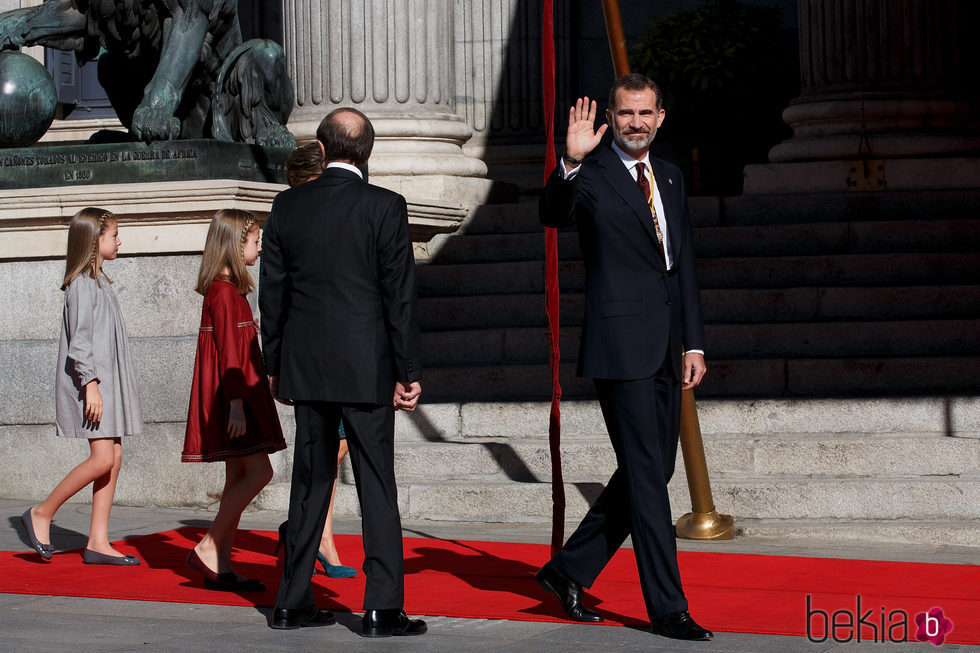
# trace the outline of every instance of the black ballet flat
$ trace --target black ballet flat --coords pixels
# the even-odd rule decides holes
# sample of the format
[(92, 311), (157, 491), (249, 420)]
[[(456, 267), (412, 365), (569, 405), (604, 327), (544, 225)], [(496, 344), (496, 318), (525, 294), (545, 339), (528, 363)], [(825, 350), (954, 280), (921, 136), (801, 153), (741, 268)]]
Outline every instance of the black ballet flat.
[(206, 589), (218, 591), (239, 592), (261, 592), (266, 590), (266, 586), (259, 580), (254, 578), (246, 579), (239, 579), (233, 572), (225, 572), (217, 574), (216, 580), (205, 576), (204, 585)]
[(264, 591), (267, 587), (257, 579), (240, 579), (232, 572), (217, 573), (206, 566), (193, 548), (187, 556), (186, 565), (204, 575), (204, 585), (206, 589), (217, 591), (237, 592), (244, 591)]
[(104, 554), (85, 548), (82, 553), (82, 563), (90, 565), (130, 566), (138, 566), (142, 563), (139, 558), (130, 555), (116, 556)]

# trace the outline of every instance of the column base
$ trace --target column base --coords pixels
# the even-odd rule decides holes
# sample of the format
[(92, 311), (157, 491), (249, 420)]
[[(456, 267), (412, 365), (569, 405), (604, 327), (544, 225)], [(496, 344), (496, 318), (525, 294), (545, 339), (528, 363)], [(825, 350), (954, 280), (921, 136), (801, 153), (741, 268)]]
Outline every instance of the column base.
[[(947, 158), (909, 158), (879, 159), (875, 161), (874, 183), (868, 183), (863, 174), (864, 162), (860, 160), (844, 160), (760, 164), (745, 166), (743, 195), (791, 194), (796, 193), (881, 191), (892, 190), (980, 189), (980, 157), (952, 157)], [(877, 183), (877, 174), (881, 179), (881, 183)], [(883, 169), (877, 170), (879, 163)]]

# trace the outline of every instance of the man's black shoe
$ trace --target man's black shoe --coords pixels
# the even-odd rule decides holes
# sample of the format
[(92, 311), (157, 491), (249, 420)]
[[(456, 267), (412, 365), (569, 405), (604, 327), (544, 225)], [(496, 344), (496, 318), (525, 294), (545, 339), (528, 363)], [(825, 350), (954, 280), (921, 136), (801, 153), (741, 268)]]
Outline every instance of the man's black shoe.
[(563, 575), (550, 561), (534, 576), (536, 580), (545, 590), (555, 594), (566, 614), (572, 620), (582, 622), (601, 622), (605, 619), (599, 614), (586, 609), (581, 605), (581, 585)]
[(688, 611), (677, 611), (652, 620), (651, 628), (652, 632), (670, 638), (684, 640), (706, 641), (712, 639), (713, 633), (697, 624), (690, 615)]
[(393, 609), (385, 610), (367, 610), (362, 619), (362, 630), (361, 635), (365, 637), (386, 637), (394, 635), (404, 636), (424, 634), (427, 630), (427, 625), (422, 619), (409, 619), (403, 610)]
[(274, 629), (297, 629), (303, 627), (314, 627), (331, 625), (336, 622), (334, 614), (326, 610), (321, 610), (314, 605), (307, 608), (275, 608), (269, 626)]

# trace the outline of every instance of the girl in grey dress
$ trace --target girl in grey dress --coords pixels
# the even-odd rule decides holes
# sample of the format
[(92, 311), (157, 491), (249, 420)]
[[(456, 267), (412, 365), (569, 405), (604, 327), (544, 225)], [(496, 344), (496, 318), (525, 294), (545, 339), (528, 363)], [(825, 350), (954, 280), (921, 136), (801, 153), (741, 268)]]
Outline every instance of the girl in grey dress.
[(45, 559), (50, 559), (54, 551), (49, 539), (50, 523), (56, 511), (70, 498), (91, 483), (93, 494), (89, 540), (82, 555), (83, 563), (129, 566), (141, 564), (139, 559), (116, 551), (108, 541), (108, 522), (122, 457), (121, 437), (143, 432), (143, 423), (136, 379), (131, 363), (126, 332), (118, 302), (109, 279), (102, 271), (102, 261), (115, 259), (121, 242), (118, 237), (118, 222), (110, 212), (96, 208), (86, 208), (76, 214), (69, 225), (66, 270), (62, 287), (65, 297), (56, 382), (56, 419), (58, 436), (89, 439), (90, 456), (71, 471), (41, 504), (25, 511), (22, 519), (33, 548)]

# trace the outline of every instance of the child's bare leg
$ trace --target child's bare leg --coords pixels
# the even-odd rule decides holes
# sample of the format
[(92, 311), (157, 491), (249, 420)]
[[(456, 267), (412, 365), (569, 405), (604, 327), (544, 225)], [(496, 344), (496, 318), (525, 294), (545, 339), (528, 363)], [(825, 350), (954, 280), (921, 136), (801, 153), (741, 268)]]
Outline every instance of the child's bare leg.
[(226, 482), (218, 512), (206, 536), (195, 548), (198, 554), (208, 567), (220, 573), (231, 572), (231, 553), (235, 535), (242, 512), (261, 490), (272, 479), (273, 471), (267, 453), (261, 453), (226, 461)]
[(225, 479), (217, 514), (211, 526), (200, 542), (195, 546), (195, 550), (203, 562), (211, 569), (220, 572), (227, 571), (219, 568), (219, 558), (220, 528), (216, 529), (215, 524), (219, 524), (222, 509), (225, 505), (225, 501), (232, 489), (240, 480), (244, 476), (245, 468), (242, 458), (230, 458), (225, 461)]
[(87, 546), (90, 550), (107, 555), (122, 555), (111, 547), (108, 537), (108, 526), (110, 514), (122, 458), (121, 438), (106, 438), (92, 441), (93, 451), (97, 449), (101, 460), (108, 458), (112, 461), (110, 469), (100, 477), (96, 478), (93, 484), (93, 493), (89, 540)]
[(105, 439), (89, 440), (90, 456), (70, 471), (41, 504), (31, 509), (31, 516), (36, 536), (41, 543), (50, 543), (49, 533), (51, 520), (59, 508), (69, 499), (97, 478), (102, 476), (111, 470), (113, 462), (111, 450), (103, 451), (101, 447), (97, 450), (95, 443), (101, 442)]
[(338, 466), (338, 470), (335, 476), (329, 505), (323, 532), (318, 550), (326, 559), (329, 565), (338, 566), (342, 564), (334, 541), (332, 527), (332, 520), (334, 509), (334, 502), (339, 474), (339, 467), (341, 462), (348, 452), (348, 447), (346, 439), (341, 439), (339, 442), (338, 457), (337, 462)]

